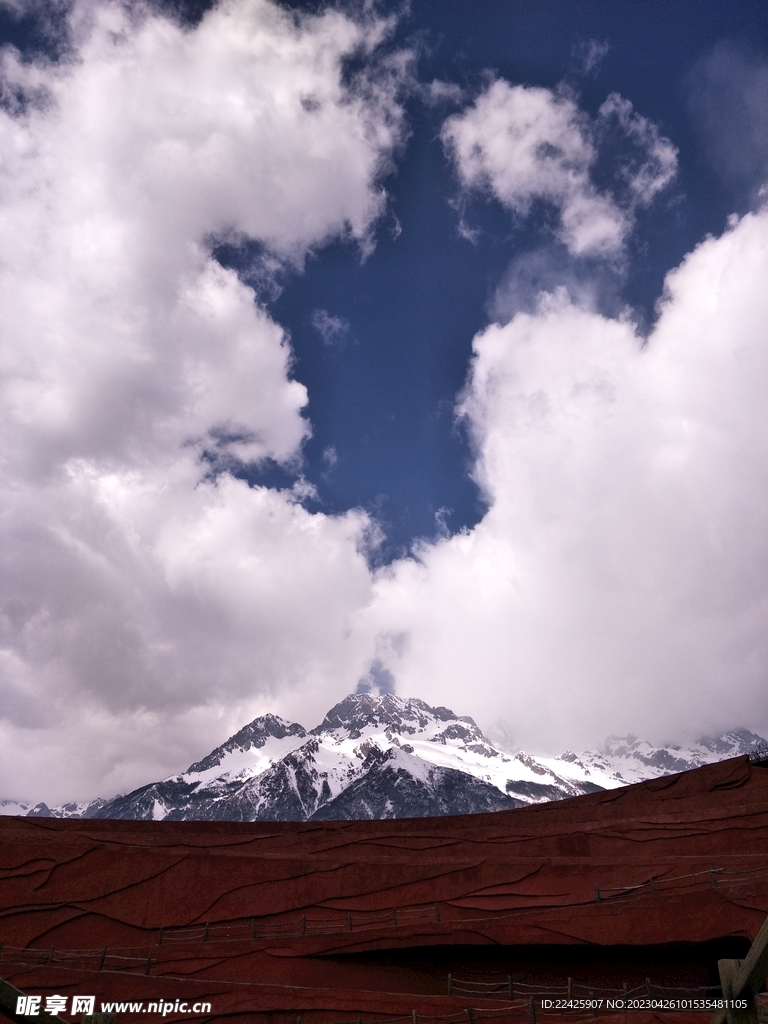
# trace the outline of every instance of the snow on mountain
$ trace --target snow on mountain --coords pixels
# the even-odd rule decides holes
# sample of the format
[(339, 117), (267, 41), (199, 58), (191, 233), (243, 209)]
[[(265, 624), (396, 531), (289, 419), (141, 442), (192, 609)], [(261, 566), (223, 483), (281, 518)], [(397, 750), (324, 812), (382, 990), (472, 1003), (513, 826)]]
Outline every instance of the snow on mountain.
[(27, 815), (31, 807), (30, 803), (24, 803), (14, 800), (4, 799), (0, 801), (0, 815), (5, 816), (23, 816)]
[(492, 785), (464, 772), (434, 765), (405, 749), (394, 746), (385, 751), (373, 745), (364, 762), (364, 772), (334, 799), (322, 805), (309, 820), (340, 820), (383, 819), (399, 817), (416, 817), (487, 812), (521, 806), (522, 802), (505, 795)]
[(512, 755), (500, 751), (489, 742), (471, 718), (457, 716), (445, 707), (432, 708), (421, 700), (385, 695), (351, 695), (334, 707), (319, 726), (312, 731), (329, 748), (349, 757), (361, 757), (374, 745), (383, 751), (398, 747), (439, 768), (455, 770), (469, 774), (524, 802), (561, 798), (611, 786), (589, 778), (590, 772), (558, 771), (522, 752)]
[(184, 774), (185, 778), (205, 783), (218, 779), (230, 781), (239, 778), (245, 779), (261, 773), (290, 751), (296, 749), (307, 736), (306, 730), (296, 723), (290, 723), (278, 716), (268, 714), (251, 722), (200, 761), (190, 766)]
[(214, 819), (241, 820), (260, 820), (265, 803), (277, 802), (289, 816), (292, 810), (300, 816), (301, 803), (291, 799), (285, 780), (293, 780), (298, 766), (284, 760), (307, 740), (307, 731), (301, 726), (269, 713), (249, 723), (200, 761), (192, 764), (185, 772), (146, 786), (111, 801), (97, 813), (99, 817), (158, 820)]
[(421, 700), (390, 695), (355, 694), (338, 703), (312, 732), (270, 714), (255, 720), (183, 774), (155, 783), (115, 800), (100, 810), (98, 816), (153, 819), (302, 820), (374, 812), (390, 815), (425, 814), (424, 808), (435, 807), (431, 813), (463, 813), (557, 799), (625, 784), (607, 761), (592, 753), (588, 762), (564, 755), (564, 760), (535, 758), (525, 752), (505, 753), (491, 744), (471, 718), (458, 716), (445, 707), (432, 708)]
[[(469, 813), (574, 795), (605, 787), (588, 779), (589, 772), (555, 771), (523, 753), (509, 755), (494, 748), (470, 717), (459, 717), (445, 707), (432, 708), (419, 699), (359, 694), (347, 697), (328, 712), (323, 722), (309, 733), (301, 726), (270, 715), (256, 719), (185, 772), (112, 800), (96, 813), (100, 817), (160, 820), (211, 819), (242, 820), (306, 820), (331, 814), (345, 815), (374, 806), (389, 816), (435, 813)], [(391, 796), (389, 804), (380, 797), (386, 790)]]
[(90, 802), (72, 802), (51, 808), (42, 802), (33, 806), (29, 803), (25, 803), (12, 800), (0, 800), (0, 815), (12, 815), (38, 817), (76, 818), (90, 818), (95, 817), (98, 810), (109, 802), (104, 799), (99, 798)]
[(671, 744), (658, 748), (632, 735), (625, 737), (609, 737), (602, 752), (594, 750), (577, 755), (569, 751), (552, 761), (542, 760), (542, 764), (558, 765), (567, 763), (574, 774), (578, 771), (589, 771), (594, 778), (600, 777), (604, 789), (688, 770), (731, 757), (736, 757), (766, 746), (766, 741), (759, 736), (745, 729), (737, 729), (715, 737), (705, 737), (688, 747)]
[[(0, 813), (63, 817), (96, 817), (160, 820), (329, 820), (333, 818), (418, 816), (478, 812), (552, 800), (620, 786), (742, 754), (766, 744), (760, 737), (743, 729), (704, 739), (688, 748), (673, 745), (657, 748), (633, 736), (609, 738), (604, 749), (544, 758), (498, 748), (484, 735), (471, 718), (458, 716), (445, 707), (432, 708), (419, 699), (367, 693), (348, 696), (328, 712), (322, 723), (310, 731), (271, 714), (257, 718), (184, 772), (113, 799), (51, 807), (3, 801)], [(508, 746), (509, 737), (502, 723), (493, 728)]]

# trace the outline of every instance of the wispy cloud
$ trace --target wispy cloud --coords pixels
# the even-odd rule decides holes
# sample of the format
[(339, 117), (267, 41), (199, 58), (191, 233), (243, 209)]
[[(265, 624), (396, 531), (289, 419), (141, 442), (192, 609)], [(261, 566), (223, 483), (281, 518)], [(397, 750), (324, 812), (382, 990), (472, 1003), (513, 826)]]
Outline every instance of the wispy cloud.
[(325, 344), (330, 346), (342, 344), (349, 330), (349, 322), (344, 318), (337, 315), (331, 315), (326, 310), (318, 308), (312, 313), (312, 324), (321, 336)]
[(581, 74), (587, 76), (595, 76), (599, 72), (602, 62), (610, 50), (609, 42), (591, 39), (580, 43), (573, 48), (573, 56)]
[(710, 164), (723, 181), (737, 192), (739, 201), (752, 205), (765, 201), (768, 181), (768, 55), (765, 51), (724, 40), (703, 57), (687, 75), (687, 85), (689, 109)]
[[(468, 192), (488, 193), (519, 218), (528, 216), (537, 202), (551, 206), (558, 214), (557, 236), (573, 256), (619, 257), (633, 225), (636, 208), (646, 206), (672, 179), (676, 170), (676, 150), (669, 140), (662, 137), (655, 125), (634, 111), (630, 102), (614, 94), (608, 97), (595, 120), (589, 120), (569, 94), (494, 80), (467, 110), (446, 119), (441, 137), (454, 161), (462, 186)], [(620, 134), (627, 150), (616, 160), (612, 183), (600, 189), (592, 176), (604, 138)]]

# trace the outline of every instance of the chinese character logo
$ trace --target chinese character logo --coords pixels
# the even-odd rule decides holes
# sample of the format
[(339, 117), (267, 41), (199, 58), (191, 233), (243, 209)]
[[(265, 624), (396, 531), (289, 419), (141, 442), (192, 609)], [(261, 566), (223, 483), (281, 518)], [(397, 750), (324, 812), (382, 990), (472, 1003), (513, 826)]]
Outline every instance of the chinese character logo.
[(95, 996), (72, 996), (72, 1015), (79, 1013), (88, 1015), (92, 1015), (94, 1011), (95, 1001)]
[[(16, 1006), (16, 1016), (40, 1016), (42, 996), (22, 995), (17, 997)], [(68, 997), (61, 995), (46, 996), (44, 1010), (45, 1014), (57, 1015), (66, 1011)], [(92, 996), (75, 996), (73, 1000), (73, 1007), (72, 1012), (92, 1013), (96, 998)]]
[(39, 996), (17, 996), (16, 1014), (20, 1016), (38, 1016), (40, 1012), (40, 1005), (43, 998)]

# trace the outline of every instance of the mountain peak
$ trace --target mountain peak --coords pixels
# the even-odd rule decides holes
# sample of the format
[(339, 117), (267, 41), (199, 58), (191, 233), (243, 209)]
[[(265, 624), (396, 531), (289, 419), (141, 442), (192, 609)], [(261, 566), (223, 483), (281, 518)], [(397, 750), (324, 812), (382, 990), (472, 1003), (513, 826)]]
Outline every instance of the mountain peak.
[(583, 752), (567, 751), (557, 758), (537, 757), (522, 751), (504, 753), (481, 732), (473, 719), (416, 698), (367, 692), (351, 694), (331, 708), (321, 724), (308, 733), (302, 726), (269, 713), (254, 719), (187, 771), (109, 800), (52, 807), (0, 801), (0, 813), (77, 818), (87, 817), (168, 820), (324, 820), (363, 817), (393, 817), (483, 812), (526, 803), (538, 803), (616, 787), (698, 767), (724, 758), (743, 755), (765, 746), (765, 740), (745, 729), (735, 729), (685, 747), (672, 743), (658, 748), (634, 735), (608, 737), (603, 749)]
[(698, 740), (698, 746), (721, 757), (736, 756), (748, 754), (763, 745), (765, 741), (758, 735), (744, 728), (737, 728), (715, 737), (703, 737)]
[(390, 694), (377, 695), (370, 693), (349, 695), (331, 709), (321, 724), (311, 731), (315, 735), (338, 731), (346, 732), (352, 740), (360, 737), (363, 730), (373, 727), (389, 728), (400, 734), (413, 734), (424, 729), (435, 721), (459, 721), (467, 723), (477, 731), (477, 727), (471, 718), (459, 718), (450, 709), (443, 707), (432, 708), (420, 699), (400, 697)]
[(304, 738), (307, 734), (305, 728), (297, 723), (291, 723), (274, 714), (266, 714), (253, 720), (215, 749), (202, 760), (191, 765), (184, 774), (198, 774), (219, 766), (226, 756), (236, 751), (243, 752), (261, 748), (271, 739), (281, 740), (291, 737)]

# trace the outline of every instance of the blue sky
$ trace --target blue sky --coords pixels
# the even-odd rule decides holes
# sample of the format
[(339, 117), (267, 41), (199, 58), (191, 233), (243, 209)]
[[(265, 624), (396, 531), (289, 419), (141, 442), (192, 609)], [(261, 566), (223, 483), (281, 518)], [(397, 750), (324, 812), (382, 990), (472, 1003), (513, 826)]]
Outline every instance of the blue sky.
[[(439, 140), (441, 122), (456, 106), (443, 103), (430, 110), (418, 96), (407, 101), (411, 135), (393, 173), (386, 181), (389, 214), (377, 232), (375, 251), (364, 263), (350, 246), (336, 245), (320, 251), (300, 275), (289, 277), (273, 309), (278, 320), (289, 327), (298, 362), (296, 373), (308, 386), (314, 435), (305, 448), (308, 472), (327, 505), (337, 511), (361, 503), (385, 521), (390, 549), (406, 548), (414, 536), (435, 534), (435, 514), (442, 508), (451, 530), (474, 525), (483, 512), (482, 500), (465, 472), (471, 456), (453, 415), (454, 399), (465, 380), (473, 335), (487, 323), (492, 295), (510, 263), (542, 243), (535, 217), (514, 226), (505, 210), (485, 197), (472, 197), (464, 216), (479, 231), (475, 244), (457, 234), (457, 181)], [(748, 60), (768, 31), (765, 5), (703, 3), (693, 19), (688, 5), (668, 2), (631, 4), (548, 2), (532, 4), (493, 0), (485, 4), (415, 3), (402, 22), (395, 42), (419, 41), (418, 77), (456, 83), (473, 94), (489, 72), (508, 80), (553, 89), (565, 82), (579, 94), (579, 106), (594, 115), (609, 94), (616, 91), (662, 128), (680, 151), (677, 178), (664, 197), (642, 217), (630, 242), (631, 256), (617, 286), (620, 301), (630, 304), (645, 328), (653, 321), (665, 274), (708, 233), (721, 233), (729, 214), (748, 210), (754, 180), (724, 181), (709, 156), (706, 134), (691, 109), (695, 99), (697, 65), (726, 40)], [(335, 344), (319, 345), (311, 314), (322, 308), (348, 325)], [(584, 64), (590, 43), (608, 44), (595, 67), (585, 75)], [(339, 459), (329, 473), (322, 454), (331, 446)], [(403, 232), (393, 238), (394, 217)]]
[(517, 744), (545, 753), (599, 744), (608, 733), (639, 732), (660, 743), (736, 726), (766, 730), (766, 437), (768, 214), (768, 11), (764, 2), (451, 1), (369, 5), (274, 4), (261, 0), (215, 5), (0, 0), (2, 107), (0, 189), (4, 465), (0, 796), (49, 800), (112, 794), (182, 768), (256, 714), (270, 710), (312, 725), (336, 699), (379, 681), (490, 724), (502, 718)]

